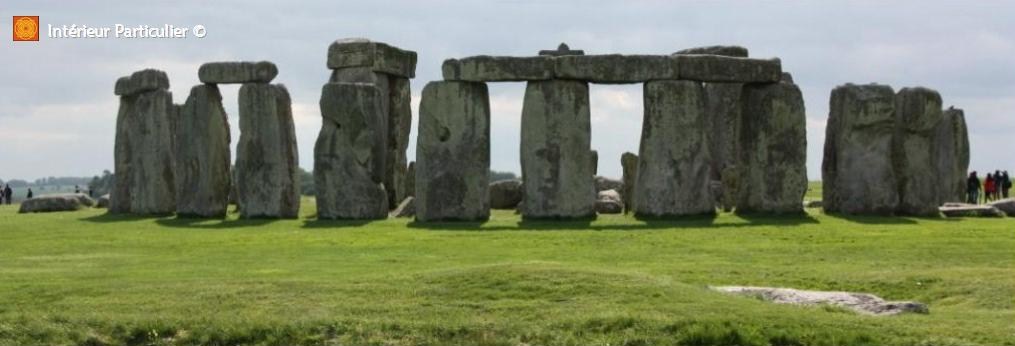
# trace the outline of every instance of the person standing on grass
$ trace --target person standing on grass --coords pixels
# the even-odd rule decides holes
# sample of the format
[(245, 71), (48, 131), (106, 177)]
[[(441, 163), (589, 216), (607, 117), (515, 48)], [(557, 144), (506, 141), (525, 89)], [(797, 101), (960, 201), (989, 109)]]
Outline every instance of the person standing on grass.
[(972, 204), (978, 204), (979, 200), (979, 196), (980, 186), (981, 182), (977, 176), (977, 171), (973, 171), (969, 174), (969, 178), (967, 180), (967, 203)]
[(5, 188), (3, 190), (3, 194), (6, 200), (6, 204), (9, 205), (11, 204), (12, 196), (13, 191), (9, 185), (10, 184), (5, 184)]
[(31, 188), (28, 188), (26, 196), (26, 199), (32, 199), (33, 197), (33, 192)]
[(990, 173), (988, 173), (984, 181), (984, 203), (988, 203), (988, 202), (992, 201), (995, 188), (995, 183), (993, 175)]
[(1010, 179), (1007, 171), (1003, 171), (1003, 175), (1002, 194), (1003, 198), (1009, 198), (1009, 191), (1012, 187), (1012, 183)]

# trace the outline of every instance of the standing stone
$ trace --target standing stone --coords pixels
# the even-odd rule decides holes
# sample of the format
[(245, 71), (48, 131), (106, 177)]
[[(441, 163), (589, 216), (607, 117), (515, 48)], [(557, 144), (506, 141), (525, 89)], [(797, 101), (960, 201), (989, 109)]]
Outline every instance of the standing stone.
[(408, 196), (415, 196), (415, 161), (413, 161), (408, 164), (406, 171), (405, 180), (405, 188), (404, 190)]
[[(741, 96), (744, 85), (739, 83), (706, 83), (705, 87), (706, 103), (706, 112), (711, 133), (709, 144), (712, 157), (712, 183), (721, 187), (717, 189), (721, 194), (714, 197), (725, 196), (731, 194), (736, 194), (736, 178), (728, 176), (741, 174), (736, 169), (736, 165), (739, 158), (739, 136), (742, 124)], [(724, 210), (730, 210), (735, 206), (735, 202), (722, 197), (721, 204)]]
[(421, 222), (445, 220), (460, 220), (483, 221), (488, 219), (490, 211), (488, 193), (490, 158), (490, 131), (489, 122), (490, 112), (488, 90), (485, 83), (438, 81), (427, 84), (422, 93), (420, 108), (419, 133), (417, 141), (416, 194), (416, 219)]
[(164, 72), (150, 69), (136, 72), (130, 76), (118, 80), (115, 92), (121, 95), (117, 124), (114, 154), (115, 158), (115, 173), (118, 178), (114, 180), (110, 209), (114, 213), (155, 214), (167, 214), (175, 211), (175, 173), (174, 119), (177, 112), (172, 102), (172, 94), (167, 91), (168, 79)]
[(599, 174), (598, 173), (598, 152), (595, 150), (591, 150), (590, 154), (590, 158), (591, 168), (593, 175)]
[(622, 179), (623, 185), (621, 195), (624, 206), (624, 212), (625, 214), (631, 211), (633, 197), (633, 193), (635, 189), (635, 180), (637, 176), (638, 160), (638, 155), (628, 152), (624, 152), (621, 157), (622, 172)]
[(939, 193), (939, 204), (950, 202), (965, 202), (966, 184), (966, 173), (969, 162), (969, 146), (967, 130), (963, 110), (950, 107), (942, 113), (942, 119), (935, 129), (933, 141), (933, 152), (932, 156), (936, 161), (937, 176), (940, 188)]
[(297, 218), (300, 203), (298, 159), (289, 93), (283, 85), (273, 84), (248, 83), (241, 86), (239, 93), (240, 128), (241, 132), (237, 147), (236, 172), (237, 199), (240, 216), (246, 218)]
[(330, 83), (365, 83), (375, 85), (379, 93), (375, 96), (381, 104), (379, 123), (379, 127), (374, 129), (374, 133), (371, 137), (374, 141), (371, 147), (372, 156), (379, 159), (371, 161), (373, 166), (369, 171), (374, 179), (381, 182), (385, 181), (387, 170), (388, 141), (390, 92), (389, 78), (383, 74), (375, 72), (367, 68), (343, 68), (334, 70), (330, 79)]
[(389, 97), (387, 127), (387, 142), (386, 169), (384, 182), (390, 205), (403, 200), (410, 194), (404, 187), (407, 174), (407, 160), (406, 151), (408, 147), (412, 120), (411, 101), (411, 92), (409, 79), (391, 77), (389, 81)]
[(363, 83), (326, 83), (322, 89), (320, 104), (323, 121), (314, 152), (315, 163), (314, 171), (318, 217), (322, 219), (382, 219), (388, 216), (388, 200), (381, 177), (374, 173), (375, 161), (385, 159), (383, 150), (378, 157), (376, 136), (385, 132), (382, 94), (376, 85)]
[(885, 215), (894, 213), (898, 206), (899, 200), (897, 180), (893, 165), (892, 143), (895, 125), (895, 93), (890, 86), (872, 84), (866, 85), (847, 84), (834, 88), (830, 98), (830, 111), (827, 123), (822, 167), (823, 207), (826, 212)]
[(715, 213), (714, 199), (709, 188), (711, 155), (708, 146), (708, 134), (704, 92), (700, 83), (689, 81), (651, 81), (644, 84), (645, 111), (640, 146), (639, 163), (632, 201), (635, 214), (640, 217), (667, 217)]
[(176, 141), (177, 146), (176, 177), (176, 210), (179, 215), (207, 217), (221, 217), (225, 215), (228, 207), (228, 195), (231, 188), (230, 166), (231, 160), (228, 118), (222, 104), (222, 98), (217, 86), (201, 84), (193, 87), (188, 98), (181, 111), (177, 132), (182, 138)]
[(742, 97), (744, 117), (742, 130), (740, 134), (740, 173), (742, 177), (738, 183), (738, 198), (736, 209), (738, 213), (803, 213), (803, 198), (807, 188), (806, 163), (806, 116), (802, 94), (796, 85), (788, 83), (774, 83), (745, 86)]
[(522, 215), (527, 218), (585, 218), (595, 216), (594, 204), (596, 197), (591, 149), (589, 94), (587, 83), (576, 81), (553, 80), (528, 82), (522, 111), (521, 148), (521, 163), (524, 192)]
[(935, 90), (919, 87), (914, 88), (904, 88), (896, 94), (895, 119), (895, 135), (893, 147), (894, 162), (899, 184), (900, 202), (898, 212), (905, 215), (926, 216), (938, 216), (939, 197), (937, 192), (941, 189), (937, 178), (932, 140), (935, 128), (942, 118), (941, 97)]

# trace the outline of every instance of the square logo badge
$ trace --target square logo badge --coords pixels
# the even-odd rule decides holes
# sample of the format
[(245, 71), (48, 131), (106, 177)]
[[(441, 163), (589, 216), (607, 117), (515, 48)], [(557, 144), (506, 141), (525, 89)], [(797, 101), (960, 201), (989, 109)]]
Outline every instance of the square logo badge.
[(13, 16), (13, 41), (39, 41), (39, 16)]

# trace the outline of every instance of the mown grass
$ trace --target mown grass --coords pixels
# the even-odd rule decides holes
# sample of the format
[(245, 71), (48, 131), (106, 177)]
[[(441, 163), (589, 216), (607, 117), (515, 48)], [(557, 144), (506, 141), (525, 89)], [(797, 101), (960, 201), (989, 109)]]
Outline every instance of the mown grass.
[[(645, 222), (622, 216), (602, 216), (593, 222), (524, 222), (508, 211), (497, 211), (489, 223), (420, 225), (401, 218), (368, 223), (315, 221), (312, 200), (304, 199), (303, 218), (295, 220), (204, 220), (110, 216), (101, 210), (29, 215), (16, 214), (16, 206), (0, 208), (0, 345), (71, 344), (84, 345), (243, 344), (374, 345), (1015, 345), (1015, 241), (1013, 219), (976, 219), (846, 218), (824, 215), (812, 208), (806, 216), (745, 218), (725, 213), (713, 219)], [(922, 301), (930, 306), (930, 315), (864, 316), (833, 308), (784, 306), (708, 291), (707, 285), (757, 285), (870, 292), (889, 299)]]

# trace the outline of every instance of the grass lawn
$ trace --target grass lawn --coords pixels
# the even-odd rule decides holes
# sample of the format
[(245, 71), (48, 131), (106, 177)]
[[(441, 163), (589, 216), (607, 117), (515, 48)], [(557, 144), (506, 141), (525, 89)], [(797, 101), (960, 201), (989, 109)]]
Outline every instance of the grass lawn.
[[(199, 220), (111, 216), (98, 209), (64, 213), (18, 215), (15, 206), (0, 206), (0, 345), (111, 344), (148, 345), (177, 344), (486, 345), (1015, 345), (1015, 219), (840, 218), (809, 210), (807, 216), (744, 218), (725, 213), (716, 218), (646, 223), (622, 216), (602, 216), (591, 224), (576, 222), (522, 222), (510, 212), (498, 210), (487, 224), (416, 225), (403, 218), (367, 223), (313, 221), (313, 200), (304, 199), (303, 218), (296, 220)], [(870, 292), (892, 300), (915, 300), (929, 304), (930, 313), (877, 317), (859, 315), (838, 308), (785, 306), (712, 292), (706, 285), (756, 285)]]

